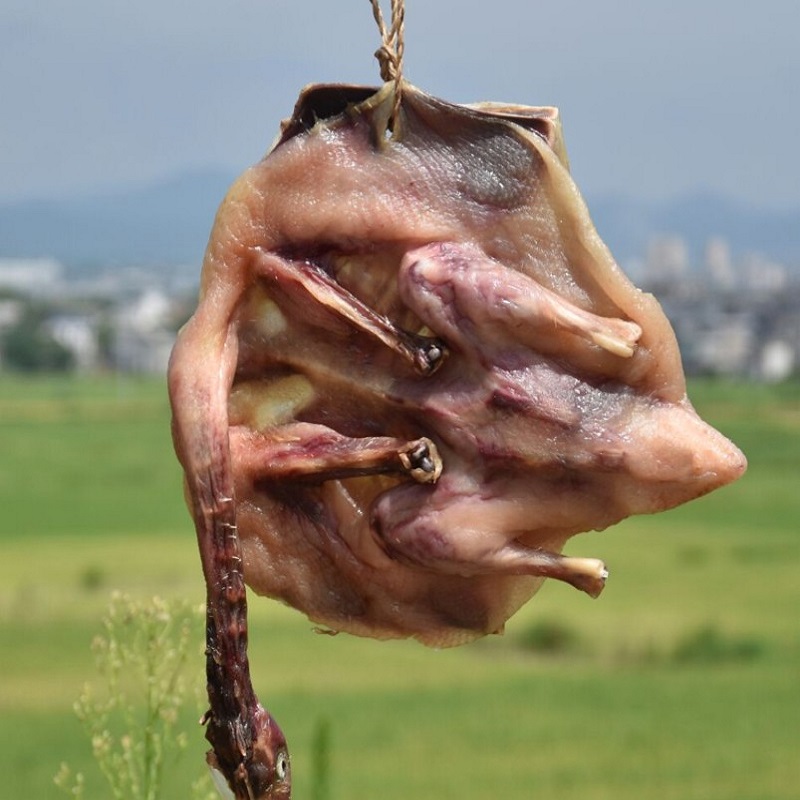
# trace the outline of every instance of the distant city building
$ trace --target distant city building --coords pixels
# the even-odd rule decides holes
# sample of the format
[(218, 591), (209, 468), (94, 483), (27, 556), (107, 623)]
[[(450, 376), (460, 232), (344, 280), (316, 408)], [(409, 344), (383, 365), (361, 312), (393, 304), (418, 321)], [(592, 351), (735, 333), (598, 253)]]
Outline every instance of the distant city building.
[(699, 373), (731, 376), (747, 374), (755, 353), (757, 344), (752, 315), (746, 312), (721, 315), (714, 326), (701, 332), (695, 340), (692, 354), (695, 367)]
[(53, 317), (48, 321), (47, 328), (54, 340), (70, 351), (74, 360), (75, 368), (81, 371), (89, 371), (95, 369), (99, 366), (99, 348), (95, 325), (87, 317), (74, 315), (61, 315)]
[(798, 356), (797, 348), (792, 346), (789, 342), (778, 339), (767, 341), (761, 350), (757, 366), (757, 377), (768, 383), (777, 383), (786, 380), (794, 373), (798, 366), (797, 360)]
[(170, 329), (174, 303), (162, 290), (148, 289), (143, 292), (131, 302), (120, 309), (116, 316), (116, 321), (113, 339), (113, 356), (115, 365), (124, 371), (165, 374), (176, 334)]
[(24, 308), (22, 301), (15, 299), (0, 300), (0, 332), (18, 323), (22, 317)]
[(769, 260), (759, 254), (748, 254), (742, 261), (742, 270), (745, 286), (750, 291), (762, 295), (769, 295), (778, 293), (784, 290), (788, 284), (788, 272), (785, 266)]
[(35, 259), (18, 259), (0, 258), (0, 289), (10, 290), (35, 297), (51, 294), (64, 279), (64, 266), (56, 260), (47, 258)]
[(652, 239), (648, 245), (645, 261), (645, 274), (647, 281), (654, 285), (661, 285), (673, 283), (679, 281), (688, 274), (690, 263), (688, 249), (685, 241), (680, 236), (662, 236)]
[(731, 256), (730, 248), (726, 240), (720, 237), (713, 237), (708, 240), (705, 247), (702, 262), (708, 284), (723, 291), (730, 291), (736, 286), (736, 271)]

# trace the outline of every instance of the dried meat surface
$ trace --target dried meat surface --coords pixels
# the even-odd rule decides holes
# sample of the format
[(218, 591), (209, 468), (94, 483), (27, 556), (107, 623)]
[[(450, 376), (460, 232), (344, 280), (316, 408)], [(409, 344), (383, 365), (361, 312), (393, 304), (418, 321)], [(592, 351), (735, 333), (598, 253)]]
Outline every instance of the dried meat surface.
[(445, 103), (406, 85), (393, 133), (388, 128), (394, 98), (388, 85), (380, 90), (317, 86), (305, 91), (272, 152), (237, 180), (220, 208), (206, 254), (198, 309), (178, 338), (169, 373), (176, 448), (186, 473), (189, 501), (201, 541), (224, 529), (239, 532), (247, 583), (257, 592), (286, 601), (326, 628), (379, 638), (414, 637), (429, 645), (450, 646), (499, 630), (549, 576), (597, 596), (608, 574), (600, 560), (560, 555), (567, 538), (582, 531), (605, 528), (630, 515), (665, 510), (726, 484), (745, 471), (745, 459), (734, 445), (698, 418), (689, 401), (674, 333), (655, 299), (630, 284), (599, 237), (569, 173), (556, 111), (488, 104), (466, 107)]

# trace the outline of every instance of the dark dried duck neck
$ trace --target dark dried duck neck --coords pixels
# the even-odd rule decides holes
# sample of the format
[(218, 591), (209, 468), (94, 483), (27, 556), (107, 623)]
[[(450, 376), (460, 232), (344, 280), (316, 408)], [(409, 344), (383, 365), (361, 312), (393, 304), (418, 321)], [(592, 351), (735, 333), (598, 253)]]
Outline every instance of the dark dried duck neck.
[(206, 652), (206, 668), (210, 708), (206, 737), (212, 745), (224, 774), (228, 775), (241, 759), (241, 744), (231, 740), (231, 725), (245, 730), (251, 727), (258, 702), (249, 675), (246, 592), (241, 567), (241, 556), (232, 500), (213, 521), (213, 545), (201, 541), (201, 551), (207, 571)]
[[(216, 498), (216, 502), (202, 514), (207, 528), (199, 538), (201, 557), (207, 584), (206, 643), (207, 688), (210, 708), (205, 717), (207, 739), (213, 748), (207, 757), (210, 765), (222, 773), (237, 800), (266, 800), (270, 798), (289, 797), (288, 775), (283, 774), (288, 767), (285, 741), (279, 727), (260, 704), (253, 688), (249, 672), (246, 592), (239, 541), (235, 521), (235, 504), (231, 494)], [(276, 764), (282, 759), (279, 786), (275, 786)]]

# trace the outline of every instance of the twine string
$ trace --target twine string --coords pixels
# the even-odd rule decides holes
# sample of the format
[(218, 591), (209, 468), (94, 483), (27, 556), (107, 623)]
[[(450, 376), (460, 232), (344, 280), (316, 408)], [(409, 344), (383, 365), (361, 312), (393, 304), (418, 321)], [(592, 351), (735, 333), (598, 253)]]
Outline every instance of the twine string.
[(383, 82), (394, 82), (394, 101), (392, 115), (392, 123), (396, 120), (400, 104), (402, 81), (402, 71), (404, 51), (404, 27), (405, 5), (404, 0), (391, 0), (391, 23), (387, 26), (382, 12), (379, 0), (370, 0), (375, 21), (378, 27), (382, 42), (375, 55), (380, 67), (380, 74)]

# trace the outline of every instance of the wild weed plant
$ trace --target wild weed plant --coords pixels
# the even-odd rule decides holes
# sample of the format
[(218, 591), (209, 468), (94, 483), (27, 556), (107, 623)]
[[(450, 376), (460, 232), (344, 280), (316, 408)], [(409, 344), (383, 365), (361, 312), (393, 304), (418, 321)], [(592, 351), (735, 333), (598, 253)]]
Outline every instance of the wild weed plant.
[[(114, 593), (102, 623), (104, 631), (91, 643), (100, 686), (87, 683), (75, 705), (75, 711), (89, 738), (93, 756), (108, 786), (112, 800), (158, 800), (162, 798), (164, 770), (178, 758), (187, 745), (187, 734), (177, 729), (181, 711), (186, 705), (190, 689), (186, 674), (187, 661), (197, 645), (203, 610), (179, 601), (168, 601), (155, 597), (148, 601), (139, 601), (120, 593)], [(63, 763), (55, 779), (55, 783), (74, 798), (85, 798), (86, 777)], [(193, 797), (202, 800), (212, 797), (206, 775), (192, 786)]]

